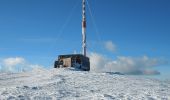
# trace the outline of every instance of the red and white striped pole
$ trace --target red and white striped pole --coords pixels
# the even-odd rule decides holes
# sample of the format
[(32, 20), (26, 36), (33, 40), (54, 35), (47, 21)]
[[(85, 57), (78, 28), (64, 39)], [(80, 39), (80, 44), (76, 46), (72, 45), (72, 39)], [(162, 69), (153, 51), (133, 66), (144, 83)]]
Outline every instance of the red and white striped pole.
[(85, 13), (86, 10), (85, 5), (86, 7), (85, 0), (82, 0), (82, 40), (83, 38), (82, 43), (82, 52), (85, 57), (86, 55), (86, 11)]

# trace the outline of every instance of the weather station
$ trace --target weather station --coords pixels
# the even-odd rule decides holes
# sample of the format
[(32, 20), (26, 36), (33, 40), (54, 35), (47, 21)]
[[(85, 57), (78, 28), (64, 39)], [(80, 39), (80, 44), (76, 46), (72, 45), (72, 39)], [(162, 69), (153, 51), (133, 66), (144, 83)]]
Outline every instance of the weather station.
[(82, 54), (73, 54), (59, 55), (57, 60), (56, 60), (54, 64), (54, 68), (59, 68), (72, 67), (77, 68), (84, 71), (90, 71), (90, 61), (88, 56), (87, 58), (86, 51), (87, 47), (86, 42), (86, 4), (85, 0), (82, 0)]

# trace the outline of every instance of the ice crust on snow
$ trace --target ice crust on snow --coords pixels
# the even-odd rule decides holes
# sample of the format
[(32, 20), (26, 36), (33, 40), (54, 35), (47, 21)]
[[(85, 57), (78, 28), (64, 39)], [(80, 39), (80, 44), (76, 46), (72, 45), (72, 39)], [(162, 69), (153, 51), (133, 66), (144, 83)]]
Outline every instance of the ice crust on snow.
[(121, 100), (139, 100), (143, 99), (150, 100), (170, 100), (170, 81), (162, 81), (154, 79), (144, 78), (133, 76), (119, 75), (107, 73), (99, 73), (79, 71), (74, 69), (54, 69), (48, 70), (41, 68), (37, 68), (33, 70), (34, 71), (19, 73), (0, 73), (0, 100), (54, 100), (58, 99), (65, 100)]

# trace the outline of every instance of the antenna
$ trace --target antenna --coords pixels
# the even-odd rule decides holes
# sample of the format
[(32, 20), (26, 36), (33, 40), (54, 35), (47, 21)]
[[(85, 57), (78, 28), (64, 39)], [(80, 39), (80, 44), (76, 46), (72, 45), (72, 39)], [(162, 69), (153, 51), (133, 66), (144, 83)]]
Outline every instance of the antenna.
[(82, 0), (82, 52), (85, 57), (86, 55), (86, 47), (87, 49), (86, 44), (86, 11), (85, 13), (86, 9), (85, 5), (86, 6), (85, 0)]

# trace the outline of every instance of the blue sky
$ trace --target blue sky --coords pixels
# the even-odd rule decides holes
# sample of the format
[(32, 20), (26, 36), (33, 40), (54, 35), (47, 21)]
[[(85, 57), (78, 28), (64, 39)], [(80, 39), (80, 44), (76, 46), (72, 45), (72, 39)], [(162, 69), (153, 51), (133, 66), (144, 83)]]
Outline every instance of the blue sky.
[[(40, 64), (46, 66), (52, 65), (58, 54), (64, 54), (73, 53), (74, 51), (81, 52), (81, 0), (1, 0), (0, 3), (0, 59), (11, 57), (23, 57), (32, 63)], [(105, 55), (110, 58), (114, 59), (118, 56), (128, 56), (132, 57), (145, 56), (163, 59), (169, 62), (170, 56), (170, 27), (170, 0), (89, 0), (89, 3), (93, 16), (91, 19), (89, 11), (87, 11), (87, 30), (88, 52), (96, 52)], [(107, 52), (102, 46), (105, 41), (112, 41), (116, 46), (116, 52)], [(168, 63), (159, 66), (155, 68), (161, 72), (169, 75), (170, 71), (170, 67)], [(94, 18), (96, 26), (93, 25), (93, 20)]]

